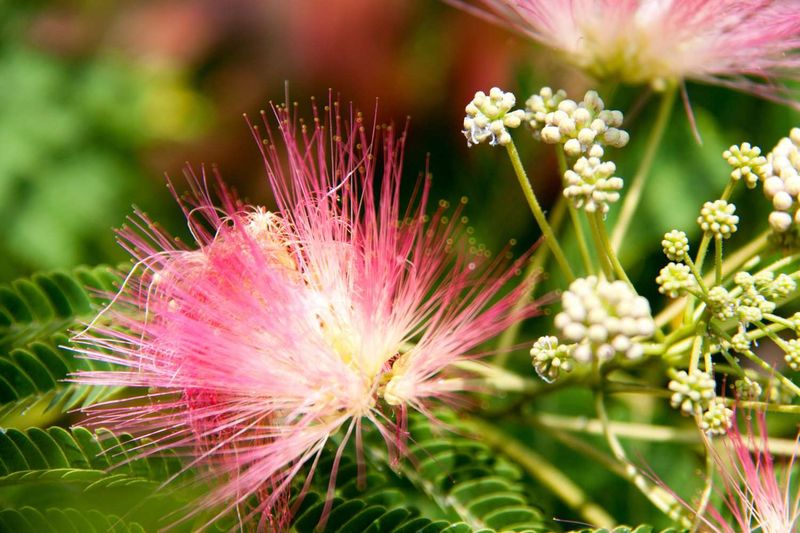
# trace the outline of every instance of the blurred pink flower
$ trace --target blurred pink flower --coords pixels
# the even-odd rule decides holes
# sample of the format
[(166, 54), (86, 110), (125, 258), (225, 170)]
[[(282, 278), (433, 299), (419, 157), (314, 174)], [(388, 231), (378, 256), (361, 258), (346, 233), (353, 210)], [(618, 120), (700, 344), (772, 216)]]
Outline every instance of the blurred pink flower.
[[(785, 533), (797, 531), (800, 524), (800, 487), (791, 478), (800, 449), (800, 442), (795, 441), (788, 462), (777, 466), (771, 452), (764, 411), (759, 411), (755, 413), (757, 431), (753, 429), (752, 413), (748, 413), (742, 422), (732, 424), (720, 442), (703, 434), (706, 447), (715, 468), (714, 482), (721, 480), (721, 487), (712, 484), (715, 493), (721, 496), (724, 508), (706, 504), (693, 504), (681, 497), (653, 473), (648, 474), (656, 484), (665, 490), (695, 518), (695, 526), (692, 530), (717, 533)], [(785, 454), (789, 454), (787, 443), (783, 440), (779, 445)], [(746, 425), (746, 435), (741, 433), (740, 425)], [(690, 524), (683, 516), (684, 527)]]
[(175, 450), (194, 458), (188, 466), (203, 465), (215, 488), (188, 516), (220, 504), (224, 510), (259, 499), (245, 519), (261, 514), (261, 523), (280, 530), (289, 518), (288, 499), (291, 480), (306, 465), (313, 471), (329, 437), (342, 434), (330, 482), (333, 489), (337, 466), (346, 442), (355, 438), (359, 455), (365, 420), (378, 429), (395, 458), (404, 451), (408, 407), (427, 414), (429, 399), (452, 400), (465, 381), (453, 378), (454, 363), (480, 356), (470, 351), (514, 322), (537, 313), (534, 302), (515, 308), (528, 289), (523, 284), (499, 296), (525, 257), (510, 265), (507, 250), (495, 257), (466, 250), (466, 229), (461, 220), (462, 203), (449, 214), (444, 203), (428, 219), (429, 179), (418, 181), (411, 206), (400, 207), (400, 184), (404, 138), (391, 127), (364, 125), (361, 116), (334, 103), (305, 123), (283, 107), (274, 108), (278, 128), (254, 126), (278, 207), (275, 212), (240, 204), (217, 178), (215, 187), (187, 171), (191, 194), (180, 202), (198, 249), (177, 242), (138, 211), (119, 238), (137, 262), (113, 303), (77, 338), (87, 358), (119, 364), (118, 370), (82, 372), (74, 379), (83, 383), (147, 388), (142, 396), (89, 408), (91, 422), (154, 440), (141, 453)]
[(785, 533), (797, 530), (800, 525), (800, 487), (791, 483), (791, 473), (799, 449), (796, 444), (794, 454), (785, 469), (781, 480), (768, 446), (768, 438), (764, 413), (756, 414), (758, 431), (753, 430), (752, 421), (747, 421), (747, 434), (743, 436), (735, 423), (725, 438), (724, 447), (721, 451), (709, 446), (709, 450), (715, 463), (724, 487), (723, 499), (728, 512), (710, 507), (701, 519), (704, 525), (716, 533), (736, 533), (756, 531), (763, 533)]
[(797, 79), (800, 65), (800, 2), (793, 0), (473, 0), (445, 0), (479, 15), (522, 32), (542, 45), (560, 52), (564, 59), (598, 79), (613, 79), (632, 84), (650, 83), (657, 87), (665, 83), (687, 79), (727, 86), (775, 99), (789, 101), (787, 89), (773, 84), (770, 80), (784, 78)]

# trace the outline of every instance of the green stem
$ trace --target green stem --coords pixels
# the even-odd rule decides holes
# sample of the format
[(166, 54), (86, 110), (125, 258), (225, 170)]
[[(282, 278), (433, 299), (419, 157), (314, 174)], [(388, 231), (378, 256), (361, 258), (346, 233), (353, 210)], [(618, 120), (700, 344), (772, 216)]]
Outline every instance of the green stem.
[[(788, 378), (760, 358), (750, 350), (746, 350), (743, 354), (751, 361), (773, 376), (777, 380), (786, 387), (793, 392), (795, 396), (800, 397), (800, 387)], [(769, 328), (763, 323), (757, 323), (757, 326), (765, 332), (769, 332), (768, 335), (784, 352), (788, 347), (783, 340), (775, 334), (771, 332)]]
[[(544, 271), (549, 257), (550, 247), (546, 246), (539, 246), (524, 274), (524, 279), (529, 282), (528, 289), (523, 297), (514, 303), (514, 312), (520, 311), (533, 297), (536, 285), (531, 281), (533, 277)], [(507, 363), (511, 348), (514, 344), (521, 328), (523, 321), (517, 321), (504, 331), (498, 340), (495, 364), (502, 367)], [(557, 234), (563, 223), (567, 209), (567, 199), (561, 195), (551, 213), (550, 220), (552, 230)]]
[(605, 224), (602, 218), (602, 214), (596, 212), (589, 215), (595, 220), (602, 249), (598, 250), (599, 254), (605, 254), (608, 258), (618, 278), (624, 281), (636, 291), (636, 290), (628, 277), (611, 244), (607, 233)]
[[(575, 233), (577, 243), (586, 273), (594, 273), (594, 267), (586, 240), (584, 229), (579, 216), (578, 210), (568, 201), (567, 205)], [(566, 155), (564, 151), (563, 146), (560, 144), (556, 146), (556, 153), (562, 181), (567, 170), (567, 164)]]
[[(745, 246), (729, 256), (723, 265), (723, 279), (736, 271), (749, 261), (760, 253), (769, 246), (768, 239), (770, 231), (765, 231), (750, 242)], [(655, 318), (656, 325), (662, 327), (684, 310), (686, 303), (683, 301), (677, 300), (662, 310)], [(712, 276), (706, 276), (702, 278), (706, 284), (710, 284), (713, 280)], [(695, 265), (693, 272), (700, 279), (699, 271)]]
[[(726, 399), (725, 402), (729, 405), (735, 406), (742, 409), (755, 409), (772, 412), (796, 415), (800, 414), (800, 405), (777, 404), (764, 402), (752, 401), (743, 401), (732, 399)], [(796, 450), (795, 452), (789, 455), (796, 455)]]
[(462, 389), (470, 385), (484, 385), (498, 391), (524, 393), (529, 394), (538, 392), (544, 387), (541, 382), (524, 377), (494, 364), (465, 360), (454, 363), (454, 367), (482, 377), (478, 379), (470, 378), (452, 378), (446, 381), (452, 384), (454, 388)]
[[(564, 444), (593, 461), (602, 465), (608, 470), (625, 480), (629, 479), (623, 465), (620, 465), (613, 457), (608, 454), (601, 451), (591, 443), (584, 439), (578, 438), (567, 432), (545, 424), (541, 424), (535, 419), (530, 421), (537, 429), (540, 429)], [(597, 434), (603, 435), (602, 431)]]
[(754, 341), (758, 340), (766, 336), (769, 336), (773, 334), (778, 333), (787, 329), (794, 329), (794, 325), (790, 321), (788, 324), (777, 322), (763, 328), (758, 328), (747, 332), (746, 335), (749, 340)]
[(631, 182), (630, 186), (622, 206), (619, 218), (612, 235), (611, 241), (614, 251), (618, 251), (637, 208), (640, 202), (645, 182), (653, 164), (658, 149), (669, 121), (678, 87), (673, 85), (663, 94), (657, 117), (649, 138), (647, 146), (639, 167)]
[(578, 211), (573, 205), (568, 204), (568, 208), (573, 227), (574, 227), (579, 250), (581, 256), (585, 271), (590, 274), (594, 273), (594, 265), (587, 244), (585, 234)]
[(498, 431), (497, 426), (475, 419), (468, 419), (463, 422), (467, 429), (483, 442), (496, 449), (517, 463), (568, 506), (577, 512), (588, 522), (599, 527), (611, 527), (617, 523), (603, 508), (590, 500), (580, 486), (574, 482), (542, 456), (531, 449), (524, 446), (505, 433)]
[(789, 265), (800, 258), (800, 254), (793, 254), (785, 257), (779, 260), (764, 268), (761, 272), (773, 271), (777, 271)]
[(703, 266), (709, 245), (713, 234), (709, 232), (705, 232), (701, 240), (695, 260), (696, 268), (697, 266), (698, 271), (702, 273)]
[[(703, 439), (696, 429), (689, 430), (676, 428), (672, 426), (644, 424), (635, 422), (609, 421), (608, 425), (617, 437), (650, 442), (663, 442), (693, 444), (702, 443)], [(536, 425), (549, 429), (555, 429), (592, 435), (604, 435), (602, 420), (583, 417), (573, 417), (546, 413), (536, 415), (532, 421)], [(796, 442), (792, 439), (771, 438), (767, 444), (769, 450), (773, 455), (790, 456), (794, 455), (796, 451)], [(745, 443), (752, 449), (761, 445), (761, 442)]]
[(723, 200), (727, 201), (730, 197), (734, 189), (737, 182), (738, 181), (730, 180), (724, 189), (720, 199)]
[(706, 468), (706, 477), (703, 491), (701, 494), (700, 502), (697, 506), (695, 512), (695, 519), (691, 529), (691, 533), (695, 533), (699, 531), (703, 522), (702, 518), (705, 513), (711, 497), (713, 488), (713, 474), (715, 467), (715, 463), (713, 459), (713, 455), (707, 450), (705, 450)]
[(702, 349), (702, 337), (698, 335), (694, 337), (690, 359), (689, 368), (689, 374), (694, 373), (699, 367), (699, 361)]
[(690, 257), (687, 253), (684, 257), (684, 262), (690, 269), (692, 273), (697, 281), (700, 288), (704, 295), (708, 293), (708, 288), (703, 277)]
[[(549, 215), (550, 224), (552, 229), (555, 234), (559, 234), (565, 218), (568, 203), (565, 197), (560, 195)], [(551, 249), (547, 246), (540, 246), (535, 252), (526, 277), (538, 269), (544, 269), (547, 263)]]
[(762, 316), (770, 321), (781, 325), (787, 328), (794, 328), (795, 324), (790, 320), (770, 313), (766, 313)]
[(587, 212), (586, 214), (592, 234), (595, 245), (601, 265), (603, 273), (608, 280), (614, 279), (614, 267), (607, 253), (604, 253), (604, 248), (603, 241), (598, 223), (596, 219), (592, 214)]
[(629, 480), (661, 511), (668, 516), (674, 514), (674, 499), (666, 490), (654, 485), (643, 476), (639, 472), (635, 465), (629, 460), (611, 425), (605, 407), (603, 391), (598, 389), (595, 393), (595, 407), (603, 430), (603, 434), (615, 458), (625, 466), (625, 471)]
[(564, 275), (569, 283), (576, 278), (557, 240), (555, 235), (546, 218), (536, 197), (531, 184), (524, 169), (518, 152), (512, 140), (506, 147), (514, 170), (532, 213), (538, 224), (545, 238), (545, 242), (550, 248)]
[[(747, 332), (746, 337), (751, 341), (755, 341), (772, 334), (778, 333), (786, 329), (794, 328), (780, 323), (775, 323), (767, 326), (763, 329), (757, 328)], [(663, 353), (665, 357), (676, 356), (685, 352), (690, 349), (694, 336), (692, 335), (672, 343)], [(726, 334), (726, 330), (729, 330), (737, 326), (737, 323), (731, 321), (731, 325), (727, 325), (723, 328), (715, 327), (715, 332), (727, 340), (730, 340), (730, 336)], [(696, 327), (692, 324), (692, 328)]]
[[(608, 425), (612, 432), (619, 437), (654, 442), (693, 443), (698, 442), (696, 431), (681, 430), (671, 426), (661, 426), (637, 423), (616, 421), (607, 421)], [(582, 417), (574, 417), (550, 414), (540, 414), (535, 417), (536, 423), (546, 426), (577, 432), (595, 435), (604, 435), (604, 429), (601, 420)]]
[(722, 236), (715, 236), (715, 285), (720, 285), (722, 281), (722, 253), (723, 249), (722, 244)]
[(606, 392), (609, 394), (633, 394), (646, 395), (652, 397), (662, 397), (667, 398), (671, 396), (671, 392), (663, 388), (650, 387), (634, 385), (610, 385), (606, 387)]

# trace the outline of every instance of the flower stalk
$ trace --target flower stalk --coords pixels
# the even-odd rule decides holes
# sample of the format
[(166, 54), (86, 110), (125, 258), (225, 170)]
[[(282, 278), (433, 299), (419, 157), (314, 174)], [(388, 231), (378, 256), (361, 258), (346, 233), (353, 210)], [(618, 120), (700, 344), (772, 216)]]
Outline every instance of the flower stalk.
[(535, 219), (545, 238), (545, 244), (549, 247), (563, 274), (568, 282), (574, 281), (575, 277), (574, 273), (538, 201), (526, 172), (520, 158), (513, 139), (506, 145), (506, 149), (516, 176), (524, 196)]
[(658, 112), (639, 166), (631, 181), (630, 186), (623, 202), (622, 207), (611, 237), (611, 247), (615, 252), (619, 251), (626, 234), (637, 208), (638, 208), (647, 178), (650, 172), (665, 132), (669, 123), (677, 92), (677, 86), (670, 85), (662, 94)]

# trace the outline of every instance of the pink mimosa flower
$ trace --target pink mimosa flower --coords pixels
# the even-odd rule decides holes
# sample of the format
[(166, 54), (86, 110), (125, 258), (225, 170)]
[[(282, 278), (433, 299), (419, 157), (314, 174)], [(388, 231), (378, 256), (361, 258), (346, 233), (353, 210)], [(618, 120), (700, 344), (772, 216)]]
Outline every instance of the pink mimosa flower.
[(724, 486), (724, 503), (734, 523), (730, 523), (719, 509), (708, 508), (708, 518), (703, 519), (704, 523), (715, 532), (724, 533), (754, 532), (765, 533), (784, 533), (796, 531), (800, 524), (800, 487), (791, 483), (791, 472), (795, 465), (794, 461), (800, 449), (795, 446), (794, 454), (786, 465), (782, 475), (776, 470), (775, 460), (769, 450), (767, 431), (764, 412), (756, 413), (758, 431), (753, 431), (752, 422), (747, 421), (747, 434), (743, 436), (735, 423), (725, 438), (724, 451), (710, 450)]
[[(657, 86), (686, 79), (727, 86), (784, 101), (790, 100), (784, 88), (771, 84), (769, 80), (800, 77), (800, 3), (795, 0), (472, 0), (445, 0), (478, 14), (514, 28), (547, 47), (560, 52), (563, 58), (596, 78), (613, 79), (632, 84), (650, 83)], [(484, 5), (487, 11), (475, 5)]]
[(449, 217), (444, 205), (427, 218), (430, 180), (419, 181), (411, 206), (400, 207), (400, 184), (404, 138), (389, 127), (365, 128), (361, 116), (334, 104), (320, 117), (315, 107), (313, 122), (304, 123), (283, 107), (274, 108), (278, 129), (254, 127), (278, 208), (275, 212), (238, 203), (217, 178), (213, 188), (189, 171), (190, 196), (180, 202), (197, 246), (186, 246), (167, 235), (140, 212), (120, 233), (121, 241), (137, 262), (116, 299), (78, 338), (87, 357), (120, 365), (114, 371), (82, 372), (74, 378), (81, 383), (147, 388), (140, 397), (90, 408), (90, 421), (153, 440), (141, 453), (176, 450), (193, 458), (189, 466), (201, 465), (215, 488), (190, 514), (218, 505), (224, 510), (259, 499), (246, 518), (260, 514), (262, 526), (281, 531), (289, 519), (288, 499), (291, 480), (305, 465), (313, 471), (328, 439), (338, 433), (341, 439), (329, 486), (334, 486), (336, 465), (348, 440), (355, 440), (358, 450), (365, 424), (378, 429), (395, 457), (404, 451), (408, 408), (427, 413), (430, 399), (450, 400), (464, 384), (453, 364), (481, 356), (474, 349), (513, 323), (536, 313), (536, 304), (515, 305), (527, 293), (524, 284), (500, 294), (526, 257), (511, 264), (506, 253), (493, 257), (467, 250), (460, 204)]

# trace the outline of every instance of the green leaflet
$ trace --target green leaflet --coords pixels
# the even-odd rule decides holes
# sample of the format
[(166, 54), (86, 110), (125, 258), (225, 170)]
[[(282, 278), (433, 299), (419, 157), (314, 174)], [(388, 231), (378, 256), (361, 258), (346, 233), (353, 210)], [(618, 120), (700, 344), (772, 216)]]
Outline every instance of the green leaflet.
[[(415, 466), (405, 463), (403, 472), (412, 482), (434, 498), (449, 514), (469, 524), (474, 531), (485, 529), (500, 531), (540, 531), (550, 529), (541, 512), (528, 498), (529, 489), (522, 483), (522, 475), (519, 469), (481, 443), (443, 428), (437, 428), (433, 431), (429, 422), (422, 417), (414, 417), (409, 429), (415, 442), (409, 450), (420, 462)], [(444, 415), (443, 419), (457, 428), (457, 419)]]
[[(362, 531), (366, 533), (411, 533), (424, 532), (429, 533), (454, 532), (463, 530), (467, 533), (471, 533), (472, 529), (465, 524), (451, 524), (445, 520), (434, 520), (420, 516), (420, 512), (416, 509), (402, 506), (402, 501), (394, 503), (394, 508), (384, 503), (377, 503), (381, 498), (367, 497), (363, 499), (345, 499), (338, 497), (333, 500), (331, 510), (324, 528), (324, 533), (346, 533), (354, 531)], [(316, 493), (311, 493), (306, 496), (291, 526), (299, 533), (313, 533), (319, 524), (325, 503), (324, 497)]]
[[(631, 527), (622, 525), (624, 526), (618, 526), (612, 529), (603, 528), (597, 529), (585, 528), (587, 529), (576, 530), (569, 533), (657, 533), (653, 527), (648, 525), (642, 525), (635, 527)], [(660, 533), (683, 533), (688, 530), (682, 529), (669, 528), (661, 531)]]
[[(338, 473), (335, 497), (325, 529), (325, 533), (345, 533), (349, 531), (368, 531), (374, 533), (408, 533), (412, 532), (441, 533), (470, 533), (500, 531), (536, 532), (553, 530), (552, 526), (546, 523), (541, 510), (531, 504), (519, 470), (480, 443), (442, 428), (432, 430), (430, 422), (422, 416), (413, 416), (409, 423), (414, 444), (410, 448), (411, 458), (405, 458), (396, 472), (388, 468), (385, 442), (373, 432), (365, 435), (365, 453), (368, 463), (363, 488), (359, 488), (356, 461), (352, 450), (345, 451)], [(294, 518), (293, 528), (299, 533), (312, 532), (319, 522), (324, 508), (328, 477), (333, 461), (332, 451), (321, 459), (309, 493), (302, 502)], [(445, 414), (449, 424), (453, 418)], [(299, 479), (296, 490), (303, 484)]]
[(29, 278), (19, 279), (7, 284), (0, 285), (0, 350), (9, 351), (15, 347), (23, 346), (37, 339), (46, 338), (69, 327), (81, 320), (91, 318), (100, 304), (105, 301), (103, 294), (115, 292), (120, 277), (111, 267), (101, 266), (92, 268), (79, 267), (70, 273), (60, 271), (36, 274)]
[(0, 487), (25, 483), (75, 483), (84, 485), (88, 488), (104, 485), (119, 484), (122, 480), (137, 481), (161, 482), (178, 473), (182, 463), (173, 455), (155, 455), (148, 457), (140, 457), (134, 448), (140, 445), (127, 435), (117, 436), (106, 430), (100, 430), (95, 433), (79, 426), (68, 430), (58, 427), (51, 427), (46, 430), (33, 428), (23, 431), (12, 429), (0, 431)]
[(11, 417), (30, 411), (46, 411), (57, 405), (64, 411), (103, 400), (117, 390), (112, 388), (78, 386), (63, 382), (69, 374), (81, 370), (94, 370), (109, 369), (110, 365), (81, 358), (70, 349), (69, 332), (81, 322), (91, 319), (106, 301), (103, 295), (115, 291), (120, 278), (110, 267), (97, 267), (92, 269), (79, 268), (71, 273), (59, 272), (40, 274), (0, 286), (0, 424), (9, 425)]
[(0, 531), (5, 531), (19, 533), (57, 533), (71, 531), (84, 533), (144, 533), (145, 529), (136, 522), (127, 521), (114, 514), (105, 514), (95, 510), (84, 512), (70, 508), (63, 509), (54, 507), (41, 511), (31, 507), (27, 506), (19, 509), (8, 509), (0, 510)]
[[(129, 435), (115, 435), (105, 429), (93, 432), (79, 426), (68, 430), (58, 427), (45, 429), (33, 428), (22, 431), (11, 428), (0, 433), (0, 531), (49, 531), (42, 523), (54, 526), (56, 531), (77, 531), (153, 531), (161, 521), (175, 522), (180, 512), (185, 511), (187, 504), (197, 498), (202, 487), (193, 483), (192, 472), (182, 472), (182, 463), (175, 455), (165, 452), (145, 457), (140, 456), (142, 441), (133, 441)], [(181, 530), (192, 531), (192, 524), (185, 524)], [(2, 529), (8, 524), (15, 524), (13, 529)], [(114, 520), (114, 528), (105, 523)]]
[(47, 339), (37, 340), (22, 348), (15, 348), (6, 354), (0, 355), (0, 423), (9, 421), (11, 416), (39, 406), (43, 411), (51, 410), (56, 407), (65, 412), (77, 407), (90, 405), (108, 398), (120, 389), (113, 387), (95, 387), (64, 382), (70, 375), (80, 370), (104, 370), (112, 368), (109, 364), (80, 357), (70, 349), (72, 345), (68, 337), (62, 334), (57, 334)]

